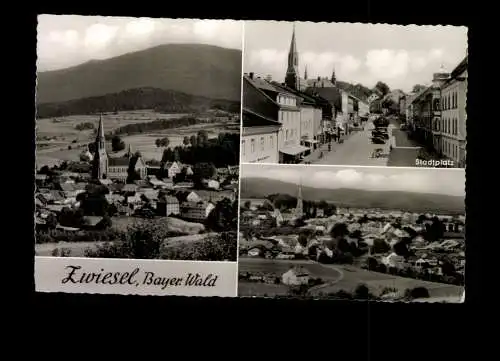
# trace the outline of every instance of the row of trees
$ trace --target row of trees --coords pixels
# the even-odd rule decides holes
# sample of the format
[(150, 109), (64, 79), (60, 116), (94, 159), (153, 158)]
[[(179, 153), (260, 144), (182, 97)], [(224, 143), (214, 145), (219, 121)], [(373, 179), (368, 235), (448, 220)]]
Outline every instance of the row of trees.
[(216, 109), (239, 113), (241, 104), (237, 101), (211, 99), (187, 94), (171, 90), (166, 90), (154, 88), (137, 88), (121, 91), (121, 92), (99, 96), (54, 103), (37, 104), (37, 114), (39, 118), (61, 117), (65, 116), (74, 115), (98, 114), (100, 113), (137, 110), (146, 109), (153, 109), (158, 112), (173, 113), (193, 113), (204, 112), (210, 109)]
[(192, 146), (188, 147), (178, 146), (173, 149), (169, 147), (164, 150), (161, 162), (163, 163), (177, 161), (186, 164), (207, 163), (211, 163), (217, 168), (236, 165), (239, 165), (239, 135), (232, 133), (221, 133), (217, 138), (208, 139), (202, 131), (196, 138), (196, 141), (192, 136), (189, 141)]

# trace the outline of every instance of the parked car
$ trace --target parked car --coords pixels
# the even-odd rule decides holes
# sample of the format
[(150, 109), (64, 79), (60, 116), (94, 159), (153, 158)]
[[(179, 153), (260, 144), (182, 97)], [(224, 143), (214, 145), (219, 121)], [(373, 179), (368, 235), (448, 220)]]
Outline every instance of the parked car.
[(374, 136), (376, 137), (372, 137), (371, 140), (373, 144), (385, 144), (386, 142), (384, 138), (380, 136)]

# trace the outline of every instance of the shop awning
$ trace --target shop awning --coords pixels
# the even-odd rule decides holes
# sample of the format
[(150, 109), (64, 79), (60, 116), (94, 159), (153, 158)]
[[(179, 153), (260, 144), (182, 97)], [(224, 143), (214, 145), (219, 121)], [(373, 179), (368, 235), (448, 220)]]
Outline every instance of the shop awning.
[(295, 145), (293, 146), (289, 146), (282, 149), (279, 151), (285, 154), (292, 155), (297, 155), (309, 150), (310, 150), (310, 148), (303, 146), (299, 145)]

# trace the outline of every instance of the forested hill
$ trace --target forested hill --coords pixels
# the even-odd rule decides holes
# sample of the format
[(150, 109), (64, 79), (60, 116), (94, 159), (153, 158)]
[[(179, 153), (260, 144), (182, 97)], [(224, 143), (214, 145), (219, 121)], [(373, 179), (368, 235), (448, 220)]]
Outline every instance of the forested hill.
[(356, 97), (362, 100), (366, 101), (367, 99), (373, 91), (369, 88), (361, 84), (353, 84), (342, 81), (337, 81), (337, 86), (341, 89), (342, 89)]
[(167, 113), (194, 113), (201, 112), (211, 109), (220, 109), (236, 113), (240, 113), (240, 102), (238, 101), (212, 99), (204, 97), (195, 96), (176, 91), (153, 88), (137, 88), (106, 95), (54, 103), (37, 104), (37, 118), (61, 117), (71, 115), (83, 115), (96, 114), (102, 112), (131, 111), (129, 110), (152, 109)]
[(103, 60), (95, 60), (73, 67), (55, 71), (39, 72), (37, 76), (37, 104), (60, 102), (77, 99), (101, 96), (106, 94), (117, 93), (129, 89), (149, 87), (161, 89), (167, 89), (214, 99), (226, 99), (236, 101), (240, 99), (241, 93), (241, 68), (242, 54), (241, 50), (231, 49), (208, 45), (198, 44), (167, 44)]
[[(394, 191), (371, 191), (356, 189), (336, 188), (338, 189), (326, 189), (303, 186), (302, 193), (304, 200), (323, 200), (334, 203), (337, 206), (360, 208), (376, 208), (417, 212), (423, 212), (455, 214), (463, 214), (465, 211), (464, 197), (435, 194)], [(241, 192), (241, 198), (265, 198), (271, 194), (287, 194), (293, 196), (297, 195), (297, 185), (291, 183), (265, 178), (242, 178), (240, 182)]]

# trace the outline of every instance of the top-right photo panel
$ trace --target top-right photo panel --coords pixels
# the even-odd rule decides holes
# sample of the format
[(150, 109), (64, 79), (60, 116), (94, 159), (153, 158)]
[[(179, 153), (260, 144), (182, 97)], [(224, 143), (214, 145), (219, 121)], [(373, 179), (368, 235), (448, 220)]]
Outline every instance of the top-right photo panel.
[(243, 92), (243, 115), (241, 145), (241, 163), (315, 164), (372, 166), (464, 168), (466, 163), (466, 114), (468, 67), (467, 28), (452, 26), (407, 26), (380, 24), (247, 21), (245, 25)]

